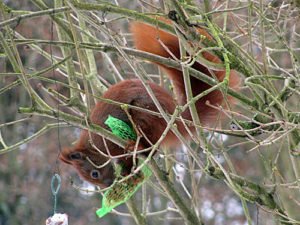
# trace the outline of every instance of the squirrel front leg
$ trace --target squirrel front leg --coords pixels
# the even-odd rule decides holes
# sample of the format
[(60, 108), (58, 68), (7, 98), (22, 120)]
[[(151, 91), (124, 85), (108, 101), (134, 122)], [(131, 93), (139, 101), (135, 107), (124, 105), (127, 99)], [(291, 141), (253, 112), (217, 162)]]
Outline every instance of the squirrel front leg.
[(123, 176), (127, 176), (128, 175), (137, 167), (138, 163), (138, 157), (139, 151), (143, 150), (144, 148), (142, 144), (132, 140), (128, 140), (126, 145), (124, 149), (124, 157), (117, 159), (117, 165), (120, 165), (122, 169), (121, 171), (121, 175)]

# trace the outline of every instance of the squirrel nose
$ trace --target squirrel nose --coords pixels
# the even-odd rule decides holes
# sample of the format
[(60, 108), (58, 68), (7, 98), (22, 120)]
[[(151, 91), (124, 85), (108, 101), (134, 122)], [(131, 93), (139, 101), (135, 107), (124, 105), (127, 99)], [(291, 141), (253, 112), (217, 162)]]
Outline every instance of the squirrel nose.
[(110, 178), (106, 179), (105, 179), (103, 183), (104, 183), (106, 187), (108, 187), (113, 184), (113, 182), (114, 180)]

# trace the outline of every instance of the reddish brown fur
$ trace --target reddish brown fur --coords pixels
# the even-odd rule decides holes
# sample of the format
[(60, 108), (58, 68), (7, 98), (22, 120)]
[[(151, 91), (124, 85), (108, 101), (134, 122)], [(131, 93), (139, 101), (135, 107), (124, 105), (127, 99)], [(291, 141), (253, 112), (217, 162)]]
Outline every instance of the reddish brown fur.
[[(139, 22), (135, 22), (131, 27), (135, 44), (137, 48), (143, 51), (169, 58), (170, 57), (169, 50), (178, 59), (180, 59), (180, 54), (178, 38), (171, 34), (157, 29), (152, 26)], [(221, 105), (223, 101), (223, 97), (220, 91), (215, 91), (197, 101), (196, 106), (202, 124), (208, 125), (216, 119), (216, 115), (218, 111), (206, 105), (207, 101), (215, 105)], [(159, 64), (167, 73), (173, 83), (179, 100), (179, 104), (186, 104), (186, 97), (182, 72)], [(191, 67), (212, 77), (211, 72), (213, 72), (215, 77), (220, 81), (224, 80), (225, 70), (217, 71), (209, 71), (205, 66), (198, 63), (196, 63)], [(210, 86), (199, 80), (191, 76), (191, 84), (194, 97), (211, 87)], [(229, 86), (236, 89), (240, 84), (240, 80), (235, 70), (231, 70)], [(208, 52), (203, 52), (202, 56), (208, 61), (216, 63), (221, 63), (222, 61), (217, 57)], [(199, 28), (198, 32), (211, 40), (211, 36), (205, 31)], [(200, 46), (193, 46), (193, 49), (201, 50)], [(188, 111), (185, 115), (186, 118), (191, 119)], [(232, 103), (233, 99), (229, 96), (228, 99)], [(163, 47), (158, 40), (158, 39), (165, 45)], [(167, 47), (168, 51), (164, 48)]]
[[(87, 131), (82, 131), (80, 138), (76, 145), (72, 148), (68, 148), (63, 151), (60, 158), (65, 162), (74, 166), (78, 173), (86, 180), (94, 184), (104, 187), (110, 185), (115, 178), (111, 163), (102, 168), (96, 168), (87, 160), (87, 156), (94, 164), (101, 166), (110, 159), (99, 152), (113, 156), (119, 156), (133, 149), (134, 142), (125, 150), (98, 135), (91, 133), (91, 141)], [(136, 47), (141, 50), (165, 57), (171, 57), (169, 53), (165, 50), (157, 40), (159, 38), (169, 50), (179, 59), (180, 55), (177, 37), (151, 26), (141, 23), (134, 22), (131, 27)], [(126, 80), (111, 86), (103, 96), (103, 98), (109, 99), (157, 112), (157, 108), (147, 92), (141, 81), (135, 79), (131, 80)], [(166, 127), (166, 123), (164, 119), (139, 110), (129, 109), (129, 112), (135, 125), (146, 135), (146, 138), (142, 138), (139, 144), (139, 148), (146, 148), (157, 142)], [(113, 116), (131, 124), (127, 115), (121, 107), (116, 105), (103, 102), (98, 102), (92, 111), (91, 116), (91, 121), (107, 129), (109, 129), (104, 123), (109, 115)], [(215, 91), (196, 102), (196, 105), (201, 122), (207, 125), (216, 120), (216, 115), (217, 111), (204, 104), (207, 100), (212, 104), (221, 105), (223, 101), (223, 97), (219, 91)], [(173, 113), (176, 105), (172, 97), (166, 90), (154, 83), (149, 82), (150, 87), (164, 110), (169, 114)], [(179, 104), (186, 104), (186, 97), (182, 74), (182, 72), (174, 69), (159, 65), (165, 70), (172, 81), (179, 99)], [(194, 97), (210, 87), (208, 85), (195, 78), (191, 77), (191, 82)], [(132, 166), (132, 157), (125, 156), (118, 159), (118, 162), (123, 165), (123, 174), (129, 174)], [(180, 145), (173, 132), (169, 132), (161, 144), (168, 147)], [(239, 83), (239, 79), (235, 71), (231, 71), (230, 78), (230, 87), (236, 88)], [(207, 60), (217, 63), (221, 63), (221, 59), (205, 51), (202, 56)], [(212, 76), (210, 71), (203, 65), (196, 63), (192, 67), (210, 76)], [(221, 81), (224, 79), (225, 71), (213, 71), (214, 75)], [(100, 171), (100, 177), (96, 179), (92, 178), (90, 174), (95, 170)], [(188, 136), (181, 123), (177, 123), (180, 132), (185, 136)], [(203, 30), (198, 29), (199, 33), (210, 39), (212, 38)], [(185, 118), (190, 119), (190, 113), (187, 111), (182, 114)], [(98, 148), (96, 150), (91, 143)], [(230, 102), (233, 99), (229, 98)]]

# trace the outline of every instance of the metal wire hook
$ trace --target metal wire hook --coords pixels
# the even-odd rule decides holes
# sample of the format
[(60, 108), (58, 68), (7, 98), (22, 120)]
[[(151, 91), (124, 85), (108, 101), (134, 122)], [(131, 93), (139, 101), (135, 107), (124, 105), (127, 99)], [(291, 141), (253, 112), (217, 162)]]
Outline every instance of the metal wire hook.
[(57, 203), (57, 195), (61, 186), (61, 178), (59, 174), (54, 174), (51, 181), (51, 190), (54, 197), (54, 214), (56, 213)]

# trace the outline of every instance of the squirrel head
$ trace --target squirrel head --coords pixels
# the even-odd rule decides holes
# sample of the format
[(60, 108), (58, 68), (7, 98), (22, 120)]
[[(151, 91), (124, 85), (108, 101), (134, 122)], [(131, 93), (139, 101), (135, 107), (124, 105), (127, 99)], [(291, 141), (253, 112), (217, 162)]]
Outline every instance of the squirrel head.
[(103, 155), (100, 154), (97, 150), (93, 149), (85, 149), (74, 146), (76, 147), (64, 148), (60, 155), (60, 160), (74, 167), (79, 175), (85, 180), (89, 182), (102, 188), (108, 187), (114, 182), (115, 178), (114, 169), (109, 159)]

